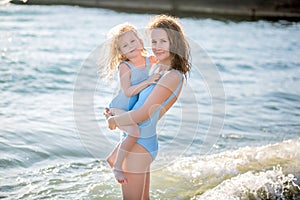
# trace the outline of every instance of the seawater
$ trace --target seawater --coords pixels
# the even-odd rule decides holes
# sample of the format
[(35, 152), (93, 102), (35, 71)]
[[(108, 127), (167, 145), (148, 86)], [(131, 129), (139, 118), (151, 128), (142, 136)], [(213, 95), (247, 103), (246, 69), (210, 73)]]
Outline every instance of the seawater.
[[(152, 167), (151, 188), (151, 199), (300, 199), (299, 181), (300, 175), (300, 131), (300, 88), (300, 56), (300, 24), (296, 22), (279, 21), (275, 22), (262, 21), (248, 22), (219, 21), (210, 19), (182, 18), (181, 21), (191, 45), (193, 68), (180, 98), (176, 104), (161, 121), (158, 128), (159, 142), (159, 154)], [(142, 31), (151, 15), (120, 13), (104, 9), (84, 8), (73, 6), (20, 6), (7, 4), (0, 7), (0, 49), (1, 53), (0, 74), (0, 121), (0, 198), (9, 199), (121, 199), (120, 189), (104, 159), (118, 141), (118, 132), (108, 131), (101, 113), (117, 90), (117, 81), (105, 82), (98, 75), (97, 57), (105, 45), (105, 35), (109, 29), (120, 23), (131, 22)], [(150, 44), (145, 42), (148, 50)]]

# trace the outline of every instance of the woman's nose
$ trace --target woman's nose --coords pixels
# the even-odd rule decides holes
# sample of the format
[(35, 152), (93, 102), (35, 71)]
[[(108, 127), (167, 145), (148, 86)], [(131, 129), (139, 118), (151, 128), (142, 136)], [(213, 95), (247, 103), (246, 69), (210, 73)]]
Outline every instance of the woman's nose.
[(155, 48), (157, 49), (161, 49), (162, 47), (162, 45), (159, 41), (157, 44), (156, 42)]

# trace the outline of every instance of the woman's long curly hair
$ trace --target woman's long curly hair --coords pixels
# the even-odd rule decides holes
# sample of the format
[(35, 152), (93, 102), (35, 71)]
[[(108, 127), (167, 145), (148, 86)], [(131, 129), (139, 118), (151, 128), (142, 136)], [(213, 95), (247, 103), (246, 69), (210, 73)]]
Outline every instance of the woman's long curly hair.
[(161, 29), (165, 30), (168, 36), (168, 38), (170, 42), (170, 49), (169, 49), (171, 57), (171, 68), (179, 71), (183, 73), (184, 75), (191, 70), (190, 55), (190, 47), (188, 42), (182, 29), (178, 19), (174, 17), (166, 15), (157, 15), (150, 19), (150, 21), (148, 25), (148, 28), (150, 31), (154, 29)]

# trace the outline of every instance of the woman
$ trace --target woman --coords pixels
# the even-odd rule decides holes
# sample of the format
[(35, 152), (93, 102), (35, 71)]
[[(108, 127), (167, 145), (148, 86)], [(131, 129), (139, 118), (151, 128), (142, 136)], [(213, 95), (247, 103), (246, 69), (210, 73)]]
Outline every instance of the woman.
[(127, 179), (128, 183), (122, 186), (123, 199), (128, 200), (134, 200), (149, 199), (150, 171), (150, 165), (157, 155), (158, 147), (158, 142), (156, 132), (156, 124), (159, 119), (176, 101), (181, 90), (184, 77), (190, 70), (189, 56), (190, 58), (189, 45), (178, 20), (170, 16), (160, 15), (155, 17), (150, 21), (149, 26), (151, 33), (152, 50), (158, 60), (160, 70), (165, 72), (156, 84), (151, 85), (140, 92), (139, 98), (132, 110), (117, 116), (110, 116), (107, 120), (109, 128), (114, 129), (118, 126), (131, 125), (137, 123), (139, 124), (140, 134), (136, 144), (132, 148), (123, 163), (123, 170)]

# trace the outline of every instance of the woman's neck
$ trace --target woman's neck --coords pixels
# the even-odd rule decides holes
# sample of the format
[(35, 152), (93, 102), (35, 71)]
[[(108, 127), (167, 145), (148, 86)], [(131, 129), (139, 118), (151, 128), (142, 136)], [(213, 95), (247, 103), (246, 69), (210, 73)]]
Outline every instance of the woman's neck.
[(170, 70), (172, 68), (170, 66), (164, 65), (159, 64), (159, 72), (165, 72)]
[(161, 67), (162, 70), (167, 71), (171, 69), (171, 61), (169, 60), (165, 60), (163, 61), (159, 61), (158, 63)]

